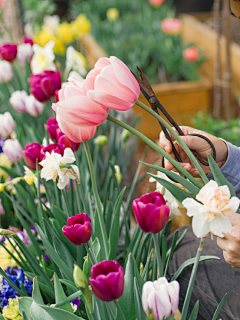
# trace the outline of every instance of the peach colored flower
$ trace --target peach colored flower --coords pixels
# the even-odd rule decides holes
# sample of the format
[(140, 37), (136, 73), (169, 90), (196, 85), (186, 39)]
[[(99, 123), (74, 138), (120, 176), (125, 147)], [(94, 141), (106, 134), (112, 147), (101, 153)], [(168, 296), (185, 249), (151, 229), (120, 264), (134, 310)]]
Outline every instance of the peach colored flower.
[(165, 0), (149, 0), (150, 4), (155, 7), (158, 7), (162, 5), (163, 2), (164, 4)]
[[(198, 237), (204, 237), (210, 232), (216, 236), (223, 237), (223, 233), (231, 232), (232, 226), (230, 221), (229, 216), (233, 214), (237, 211), (240, 201), (237, 197), (230, 198), (230, 192), (228, 186), (218, 186), (215, 181), (211, 180), (203, 187), (197, 195), (195, 200), (191, 198), (187, 198), (182, 202), (183, 206), (187, 209), (187, 216), (193, 216), (192, 226), (194, 234)], [(197, 200), (201, 202), (197, 202)]]
[(184, 53), (182, 53), (185, 60), (189, 62), (194, 62), (198, 60), (199, 56), (199, 51), (197, 47), (196, 46), (192, 46), (187, 48), (182, 52)]
[(182, 21), (180, 19), (174, 18), (167, 18), (163, 20), (162, 19), (161, 26), (162, 30), (167, 34), (176, 35), (180, 33), (182, 28)]

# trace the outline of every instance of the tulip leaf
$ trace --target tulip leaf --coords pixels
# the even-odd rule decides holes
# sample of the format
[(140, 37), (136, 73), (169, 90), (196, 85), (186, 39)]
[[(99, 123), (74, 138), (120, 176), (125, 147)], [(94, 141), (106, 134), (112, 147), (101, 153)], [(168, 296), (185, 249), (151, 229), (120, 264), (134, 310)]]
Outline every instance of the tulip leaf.
[(5, 320), (3, 316), (2, 315), (1, 313), (0, 315), (0, 320)]
[[(54, 273), (54, 281), (55, 299), (55, 303), (57, 304), (63, 300), (65, 300), (67, 298), (62, 287), (62, 286), (56, 273)], [(64, 304), (60, 306), (59, 307), (59, 308), (67, 311), (71, 313), (73, 313), (72, 307), (71, 306), (69, 302)]]
[(125, 186), (119, 195), (115, 204), (112, 217), (112, 221), (110, 231), (109, 239), (108, 239), (110, 250), (109, 256), (109, 260), (112, 260), (116, 258), (116, 255), (118, 243), (117, 239), (119, 238), (119, 234), (120, 212), (122, 204), (123, 197), (125, 193), (126, 189), (126, 187)]
[[(30, 313), (30, 309), (33, 302), (33, 299), (29, 297), (23, 297), (25, 298), (19, 297), (17, 297), (18, 302), (19, 312), (23, 317), (24, 315), (24, 319), (33, 320), (33, 319)], [(23, 313), (24, 310), (25, 316)]]
[(178, 201), (179, 201), (181, 204), (183, 200), (187, 198), (191, 198), (195, 199), (192, 195), (187, 192), (174, 184), (173, 183), (161, 178), (159, 178), (150, 173), (148, 174), (153, 177), (154, 177), (154, 179), (167, 189), (176, 199)]
[[(199, 188), (192, 183), (188, 180), (174, 172), (158, 166), (142, 162), (145, 165), (151, 168), (152, 169), (156, 170), (165, 174), (170, 178), (175, 180), (176, 182), (180, 184), (184, 187), (190, 192), (195, 195), (196, 195), (199, 193), (200, 189), (200, 186)], [(153, 178), (160, 178), (156, 175), (152, 175)]]
[[(80, 290), (78, 290), (78, 291), (65, 298), (65, 299), (54, 305), (52, 305), (56, 308), (60, 307), (68, 303), (69, 307), (70, 306), (70, 302), (74, 299), (78, 298), (82, 295), (82, 291)], [(73, 311), (71, 307), (71, 312), (69, 313), (73, 313)], [(65, 310), (67, 311), (66, 308)]]
[(193, 309), (189, 318), (189, 320), (197, 320), (198, 313), (199, 309), (199, 299), (195, 304)]
[(79, 291), (79, 289), (75, 286), (74, 282), (73, 282), (69, 280), (63, 279), (59, 279), (60, 282), (64, 284), (68, 287), (70, 288), (75, 292)]
[(90, 268), (90, 259), (88, 255), (85, 257), (84, 258), (85, 260), (83, 264), (83, 273), (85, 274), (86, 278), (89, 278)]
[(98, 238), (96, 237), (92, 243), (92, 249), (94, 253), (96, 258), (98, 258), (98, 256), (100, 252), (101, 246)]
[[(195, 262), (196, 258), (194, 257), (195, 258), (191, 258), (187, 260), (180, 266), (171, 279), (171, 281), (173, 281), (177, 279), (184, 269)], [(204, 255), (206, 256), (201, 256), (199, 260), (199, 261), (212, 260), (222, 260), (219, 257), (210, 255)]]
[[(119, 300), (119, 304), (127, 320), (134, 320), (138, 317), (136, 317), (136, 313), (134, 301), (134, 275), (135, 277), (134, 270), (134, 258), (132, 254), (133, 253), (129, 253), (127, 261), (125, 271), (124, 284), (125, 282), (123, 295), (121, 296)], [(118, 312), (117, 319), (118, 320), (122, 320)]]
[(221, 300), (216, 310), (212, 319), (213, 320), (217, 320), (217, 318), (221, 309), (227, 298), (228, 295), (227, 292)]
[(44, 304), (43, 300), (39, 287), (37, 279), (37, 277), (34, 277), (33, 282), (33, 288), (32, 295), (33, 301), (34, 301), (38, 304), (42, 304), (42, 305)]
[(217, 182), (218, 186), (227, 185), (230, 191), (231, 197), (236, 196), (236, 194), (233, 186), (223, 175), (220, 169), (210, 154), (208, 154), (208, 160), (211, 171), (213, 175), (214, 180)]
[(142, 277), (144, 281), (147, 281), (148, 277), (149, 270), (149, 266), (151, 261), (152, 254), (153, 256), (154, 249), (152, 249), (149, 253), (147, 259), (144, 269), (142, 273)]
[(146, 318), (146, 316), (144, 312), (142, 307), (141, 298), (136, 278), (134, 276), (134, 297), (136, 309), (136, 315), (138, 320), (145, 320)]
[(10, 169), (6, 167), (0, 165), (0, 168), (3, 170), (13, 178), (19, 177), (19, 173), (16, 171), (12, 169)]

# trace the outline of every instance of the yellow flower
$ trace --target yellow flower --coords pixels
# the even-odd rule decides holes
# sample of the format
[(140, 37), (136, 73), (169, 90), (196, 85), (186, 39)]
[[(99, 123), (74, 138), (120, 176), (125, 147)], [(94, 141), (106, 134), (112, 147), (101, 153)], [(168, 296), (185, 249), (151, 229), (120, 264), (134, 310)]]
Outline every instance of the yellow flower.
[(54, 53), (60, 54), (64, 54), (65, 52), (65, 46), (61, 40), (52, 33), (50, 32), (46, 32), (45, 30), (41, 30), (41, 31), (33, 36), (33, 41), (40, 46), (43, 47), (48, 43), (53, 40), (55, 44), (53, 48)]
[(119, 14), (119, 13), (118, 9), (114, 8), (109, 8), (106, 13), (107, 18), (108, 20), (113, 22), (114, 21), (118, 18)]
[(115, 170), (115, 174), (117, 181), (119, 185), (121, 184), (122, 176), (121, 172), (120, 171), (120, 167), (117, 165), (114, 166)]
[(9, 305), (5, 306), (2, 310), (2, 314), (4, 318), (4, 319), (9, 320), (7, 319), (16, 320), (23, 320), (23, 317), (19, 312), (18, 304), (17, 299), (10, 299), (12, 298), (8, 299), (9, 303)]
[[(7, 168), (11, 168), (12, 164), (10, 160), (8, 158), (5, 153), (1, 153), (0, 156), (0, 165), (5, 167)], [(0, 169), (0, 178), (3, 177), (5, 181), (9, 176), (8, 173), (7, 173), (2, 169)]]
[(76, 19), (75, 21), (71, 22), (71, 26), (72, 32), (77, 39), (81, 38), (84, 33), (88, 33), (89, 32), (91, 28), (91, 24), (89, 20), (87, 18), (85, 14), (80, 14)]
[(72, 42), (74, 40), (74, 36), (72, 32), (71, 25), (66, 22), (59, 24), (56, 31), (56, 34), (62, 42), (67, 43)]
[[(17, 266), (18, 266), (16, 262), (11, 256), (5, 249), (5, 248), (1, 246), (0, 249), (0, 266), (3, 270), (7, 269), (8, 266), (12, 267)], [(16, 252), (12, 247), (8, 241), (7, 243), (6, 241), (5, 246), (16, 258), (19, 258), (17, 253)]]
[(0, 191), (1, 193), (4, 189), (4, 184), (0, 183)]
[(34, 181), (35, 185), (37, 185), (37, 180), (36, 176), (28, 167), (24, 166), (24, 175), (23, 179), (27, 182), (27, 184), (31, 185)]

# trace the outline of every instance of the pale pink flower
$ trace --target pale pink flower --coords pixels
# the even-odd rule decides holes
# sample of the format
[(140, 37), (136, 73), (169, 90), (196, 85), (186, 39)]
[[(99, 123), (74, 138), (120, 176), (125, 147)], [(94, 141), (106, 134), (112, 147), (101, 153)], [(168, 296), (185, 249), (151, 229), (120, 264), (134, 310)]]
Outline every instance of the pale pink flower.
[(9, 100), (10, 103), (16, 111), (21, 112), (21, 113), (26, 112), (26, 105), (25, 100), (28, 95), (26, 91), (22, 90), (23, 91), (18, 90), (18, 91), (13, 92)]
[(10, 82), (9, 81), (11, 80), (13, 76), (13, 72), (11, 64), (7, 61), (3, 60), (5, 61), (0, 61), (0, 83)]
[(176, 35), (180, 33), (182, 28), (182, 21), (176, 18), (167, 18), (163, 20), (162, 19), (161, 26), (162, 30), (167, 34)]
[(14, 121), (10, 113), (8, 112), (3, 113), (5, 114), (0, 114), (0, 134), (3, 138), (7, 138), (14, 130)]
[(38, 101), (33, 95), (30, 95), (25, 98), (26, 112), (32, 116), (36, 117), (40, 115), (43, 111), (44, 107), (44, 104)]
[(226, 185), (222, 186), (218, 186), (217, 182), (211, 180), (203, 187), (197, 195), (196, 198), (199, 202), (191, 198), (187, 198), (181, 203), (187, 210), (187, 216), (193, 216), (192, 225), (194, 234), (198, 237), (204, 237), (210, 232), (216, 236), (223, 237), (223, 233), (231, 232), (232, 226), (230, 221), (229, 216), (233, 215), (237, 210), (239, 206), (240, 200), (236, 197), (231, 197), (229, 189)]
[(173, 281), (169, 283), (165, 277), (162, 277), (157, 280), (153, 282), (148, 281), (143, 285), (142, 292), (142, 303), (143, 309), (148, 316), (150, 311), (150, 309), (153, 314), (155, 320), (161, 320), (165, 319), (174, 313), (178, 307), (179, 299), (179, 293), (180, 287), (178, 281)]
[(5, 212), (5, 211), (2, 205), (2, 201), (0, 198), (0, 213), (1, 215), (6, 213)]
[(6, 139), (3, 145), (3, 151), (11, 162), (14, 163), (18, 162), (22, 157), (22, 150), (23, 152), (21, 145), (17, 139), (13, 140), (11, 139)]
[(23, 43), (19, 45), (18, 46), (17, 53), (17, 57), (21, 65), (24, 66), (25, 62), (25, 60), (30, 61), (31, 61), (33, 54), (32, 47), (30, 43)]
[(158, 7), (162, 5), (162, 3), (163, 3), (167, 0), (149, 0), (150, 4), (155, 7)]
[(131, 108), (135, 103), (138, 98), (140, 93), (140, 89), (139, 85), (137, 81), (127, 66), (120, 60), (116, 57), (112, 56), (109, 58), (103, 57), (98, 60), (95, 65), (93, 70), (89, 72), (86, 78), (83, 82), (83, 90), (91, 100), (108, 108), (117, 110), (121, 111), (125, 111)]

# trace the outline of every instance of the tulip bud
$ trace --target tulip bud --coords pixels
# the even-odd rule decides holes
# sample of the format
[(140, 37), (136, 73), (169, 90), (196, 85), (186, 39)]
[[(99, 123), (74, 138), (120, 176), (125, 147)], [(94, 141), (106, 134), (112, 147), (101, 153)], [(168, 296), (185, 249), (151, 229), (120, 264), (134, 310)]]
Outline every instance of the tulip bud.
[(31, 44), (27, 43), (23, 43), (23, 44), (18, 45), (17, 57), (21, 65), (24, 66), (25, 62), (25, 60), (31, 61), (33, 54), (33, 53), (32, 49)]
[(17, 53), (17, 45), (15, 44), (6, 44), (1, 46), (0, 47), (0, 53), (3, 59), (9, 62), (13, 61), (14, 60), (15, 60)]
[(120, 167), (118, 165), (114, 165), (115, 173), (116, 178), (119, 185), (121, 184), (122, 176), (121, 172), (120, 171)]
[(12, 68), (10, 63), (6, 61), (0, 61), (0, 83), (3, 83), (8, 82), (12, 79), (13, 75), (13, 73)]
[(167, 34), (176, 35), (180, 33), (182, 28), (182, 23), (180, 19), (174, 18), (167, 18), (163, 20), (162, 19), (161, 26), (162, 30)]
[(3, 146), (3, 151), (7, 156), (9, 160), (13, 163), (18, 162), (22, 157), (22, 148), (18, 140), (16, 139), (14, 140), (10, 139), (6, 139)]
[(21, 112), (21, 113), (26, 112), (26, 105), (25, 100), (28, 96), (27, 92), (23, 90), (21, 91), (18, 90), (18, 91), (13, 92), (9, 100), (10, 103), (16, 111)]
[(123, 293), (124, 289), (124, 272), (122, 266), (120, 266), (118, 262), (113, 260), (111, 261), (102, 261), (91, 268), (91, 278), (88, 279), (91, 285), (92, 289), (94, 293), (100, 300), (105, 301), (112, 301), (120, 298)]
[(167, 206), (164, 198), (162, 194), (158, 192), (154, 192), (152, 193), (148, 193), (133, 201), (132, 206), (135, 216), (137, 222), (140, 228), (145, 232), (150, 232), (154, 234), (159, 232), (163, 229), (167, 222), (169, 218), (170, 210), (169, 206)]
[(5, 114), (0, 114), (0, 134), (3, 138), (7, 138), (14, 130), (14, 121), (10, 113), (8, 112), (3, 113)]
[(182, 53), (185, 60), (189, 62), (194, 62), (198, 60), (199, 56), (199, 51), (197, 47), (196, 46), (192, 46), (187, 48), (182, 52), (184, 53)]
[(74, 151), (72, 152), (76, 152), (79, 149), (80, 145), (80, 143), (76, 143), (71, 140), (62, 132), (60, 128), (59, 127), (56, 131), (56, 139), (58, 144), (63, 144), (66, 148), (68, 147), (72, 149)]
[(49, 137), (52, 141), (56, 141), (57, 140), (56, 137), (56, 131), (59, 127), (57, 120), (56, 122), (56, 117), (52, 117), (47, 120), (47, 124), (44, 124), (44, 128), (48, 130)]
[(126, 129), (123, 129), (120, 135), (120, 141), (124, 144), (125, 144), (131, 135), (131, 132)]
[(107, 144), (108, 140), (108, 137), (104, 135), (100, 135), (96, 137), (93, 141), (94, 144), (98, 146), (102, 146), (106, 144)]
[(39, 143), (35, 142), (36, 143), (32, 143), (25, 146), (25, 150), (22, 152), (23, 158), (25, 162), (29, 169), (34, 170), (36, 170), (36, 161), (37, 159), (39, 164), (42, 161), (44, 154), (40, 153), (43, 148)]
[(48, 101), (51, 97), (55, 95), (55, 91), (61, 88), (61, 78), (60, 73), (57, 69), (57, 71), (53, 71), (47, 70), (49, 71), (43, 71), (42, 73), (38, 74), (32, 74), (28, 81), (31, 87), (30, 92), (38, 101), (43, 102)]
[(25, 98), (26, 112), (32, 116), (36, 117), (40, 115), (43, 111), (44, 107), (44, 104), (38, 101), (33, 95), (30, 95)]
[(62, 230), (63, 234), (67, 237), (69, 241), (76, 245), (81, 245), (88, 242), (90, 240), (91, 236), (92, 227), (91, 226), (91, 219), (85, 213), (81, 213), (74, 216), (70, 217), (67, 221), (68, 226), (63, 226)]
[(155, 320), (162, 320), (167, 318), (175, 312), (178, 307), (179, 299), (179, 291), (180, 289), (178, 281), (173, 281), (169, 283), (165, 277), (162, 277), (157, 280), (153, 282), (148, 281), (143, 285), (142, 292), (142, 303), (143, 309), (148, 316), (152, 313)]

